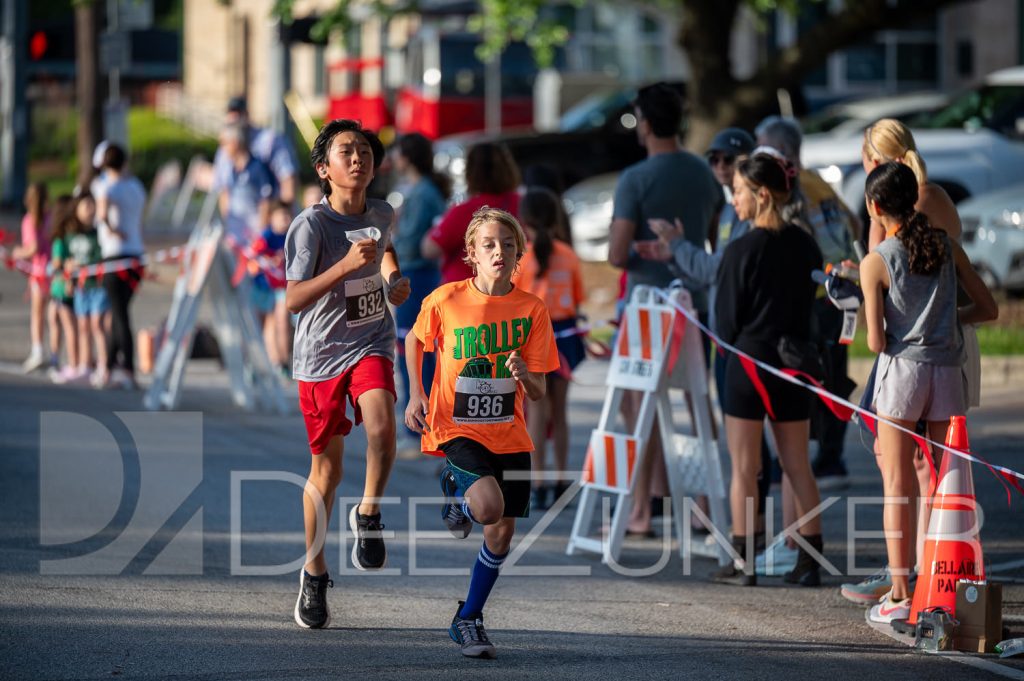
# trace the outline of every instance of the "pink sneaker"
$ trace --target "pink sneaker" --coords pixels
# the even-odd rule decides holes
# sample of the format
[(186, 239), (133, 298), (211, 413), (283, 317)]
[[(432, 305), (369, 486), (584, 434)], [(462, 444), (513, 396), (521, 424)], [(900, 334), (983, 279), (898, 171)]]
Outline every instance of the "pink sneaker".
[(872, 607), (869, 614), (869, 618), (872, 622), (881, 623), (890, 623), (896, 620), (905, 620), (910, 617), (911, 603), (911, 599), (907, 598), (900, 601), (893, 600), (891, 594), (891, 590), (883, 595), (878, 604)]

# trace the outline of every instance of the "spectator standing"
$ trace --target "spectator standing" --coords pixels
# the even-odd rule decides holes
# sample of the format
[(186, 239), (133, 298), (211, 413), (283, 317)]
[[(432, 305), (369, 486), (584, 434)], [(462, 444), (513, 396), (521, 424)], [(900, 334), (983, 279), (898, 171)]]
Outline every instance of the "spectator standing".
[(250, 152), (244, 128), (238, 124), (228, 124), (221, 130), (219, 151), (230, 161), (229, 171), (218, 181), (219, 194), (218, 199), (220, 211), (225, 224), (226, 233), (234, 237), (240, 245), (249, 245), (268, 224), (270, 201), (274, 194), (273, 180), (267, 167)]
[[(405, 304), (395, 309), (395, 318), (397, 330), (398, 367), (407, 401), (410, 393), (410, 382), (405, 355), (405, 339), (417, 319), (423, 299), (440, 285), (440, 271), (435, 260), (423, 256), (420, 247), (423, 240), (443, 213), (451, 191), (450, 179), (434, 170), (432, 143), (423, 134), (411, 133), (399, 139), (392, 154), (396, 171), (402, 176), (406, 187), (398, 214), (396, 234), (393, 243), (404, 274), (410, 279), (411, 293)], [(406, 426), (397, 448), (399, 458), (418, 458), (420, 454), (420, 439), (417, 433)], [(424, 355), (421, 380), (424, 386), (432, 386), (435, 361), (433, 351)]]
[(545, 304), (552, 322), (560, 364), (558, 369), (547, 374), (545, 395), (530, 404), (527, 414), (527, 425), (534, 448), (532, 455), (533, 485), (533, 503), (535, 508), (546, 510), (563, 495), (570, 484), (560, 477), (545, 485), (545, 478), (536, 474), (544, 473), (548, 435), (552, 441), (554, 470), (561, 473), (567, 470), (570, 434), (567, 419), (567, 399), (572, 372), (586, 356), (581, 336), (577, 332), (578, 309), (585, 299), (579, 259), (570, 246), (558, 237), (565, 219), (559, 198), (550, 190), (531, 186), (520, 201), (520, 218), (528, 239), (528, 247), (513, 281), (517, 287), (540, 298)]
[[(779, 150), (799, 172), (786, 217), (810, 230), (826, 263), (838, 264), (857, 258), (852, 244), (859, 238), (860, 228), (859, 220), (816, 172), (802, 169), (800, 163), (802, 132), (794, 119), (771, 116), (761, 121), (756, 130), (758, 143)], [(816, 325), (816, 340), (825, 368), (824, 388), (846, 399), (856, 386), (848, 376), (848, 346), (839, 342), (843, 323), (843, 313), (830, 302), (823, 289), (819, 286), (813, 308)], [(812, 433), (818, 441), (818, 450), (811, 466), (821, 489), (838, 489), (849, 484), (843, 453), (847, 423), (817, 400), (812, 409)]]
[(473, 271), (464, 261), (464, 237), (473, 214), (480, 208), (486, 206), (500, 209), (517, 216), (519, 198), (517, 191), (520, 181), (519, 170), (508, 148), (504, 144), (484, 142), (470, 148), (466, 160), (466, 176), (468, 199), (450, 208), (424, 238), (421, 243), (421, 251), (424, 258), (440, 260), (441, 284), (468, 279), (473, 276)]
[(30, 352), (28, 357), (23, 363), (23, 369), (26, 373), (39, 369), (52, 362), (52, 358), (47, 357), (44, 348), (44, 327), (46, 319), (46, 310), (49, 297), (49, 279), (47, 273), (50, 249), (47, 233), (47, 189), (44, 183), (33, 183), (28, 188), (24, 197), (24, 206), (26, 211), (21, 224), (21, 245), (11, 250), (13, 258), (30, 260), (29, 282), (30, 304)]
[[(610, 234), (609, 263), (625, 270), (627, 278), (625, 296), (627, 302), (634, 287), (641, 284), (666, 288), (676, 276), (666, 263), (645, 260), (637, 252), (635, 242), (657, 238), (649, 225), (650, 218), (661, 218), (673, 223), (678, 218), (684, 226), (686, 240), (702, 247), (724, 202), (722, 192), (706, 163), (700, 158), (682, 149), (678, 138), (683, 116), (682, 100), (675, 90), (663, 82), (640, 89), (634, 102), (638, 140), (647, 150), (648, 158), (623, 171), (616, 188)], [(664, 479), (658, 427), (656, 421), (651, 434), (648, 451), (636, 473), (634, 509), (628, 527), (629, 533), (651, 534), (652, 473), (658, 470), (663, 492)], [(639, 393), (628, 392), (623, 404), (628, 423), (634, 423), (639, 407)], [(698, 311), (707, 315), (706, 296), (696, 294), (693, 299)]]
[[(105, 151), (102, 168), (105, 180), (102, 186), (103, 195), (96, 197), (96, 215), (99, 242), (104, 261), (122, 261), (127, 258), (138, 258), (143, 255), (142, 218), (146, 200), (146, 192), (141, 182), (127, 172), (127, 154), (119, 145), (110, 144)], [(111, 313), (110, 328), (105, 355), (106, 363), (104, 369), (108, 374), (110, 382), (114, 387), (136, 388), (134, 369), (134, 343), (129, 310), (131, 300), (141, 280), (142, 265), (127, 266), (123, 261), (115, 270), (104, 274), (102, 284), (106, 292)]]
[[(963, 373), (963, 341), (959, 325), (996, 319), (998, 307), (961, 248), (941, 230), (932, 227), (925, 216), (914, 208), (918, 200), (918, 180), (909, 166), (891, 162), (876, 167), (866, 178), (866, 195), (869, 214), (894, 237), (885, 239), (863, 260), (861, 271), (870, 350), (879, 353), (878, 375), (871, 400), (879, 416), (887, 420), (878, 422), (878, 439), (885, 500), (883, 515), (891, 587), (869, 613), (871, 621), (887, 623), (910, 616), (909, 570), (912, 566), (915, 507), (919, 490), (914, 469), (915, 442), (912, 436), (891, 426), (889, 420), (909, 431), (921, 420), (926, 421), (930, 439), (942, 442), (950, 417), (964, 414), (968, 408)], [(957, 309), (957, 277), (965, 287), (970, 303)]]
[[(811, 339), (810, 316), (815, 294), (811, 271), (821, 268), (821, 253), (813, 239), (801, 228), (784, 221), (781, 210), (788, 202), (795, 170), (784, 161), (762, 152), (739, 163), (734, 181), (733, 203), (739, 218), (753, 221), (751, 231), (728, 245), (718, 275), (715, 313), (717, 333), (725, 342), (761, 361), (777, 367), (783, 366), (778, 343), (783, 339), (804, 352)], [(714, 574), (715, 581), (750, 586), (756, 585), (753, 557), (757, 528), (752, 526), (765, 415), (769, 416), (783, 467), (791, 481), (799, 518), (818, 506), (820, 498), (808, 457), (810, 393), (771, 375), (755, 373), (762, 386), (746, 373), (738, 355), (728, 355), (724, 406), (726, 433), (733, 468), (730, 494), (733, 528), (733, 547), (739, 558)], [(819, 517), (813, 516), (797, 529), (814, 554), (801, 545), (795, 568), (784, 576), (786, 581), (813, 587), (821, 583), (815, 556), (823, 549)], [(761, 394), (765, 392), (772, 408), (771, 414)]]
[[(224, 121), (227, 126), (239, 126), (243, 132), (245, 145), (252, 155), (267, 168), (271, 176), (272, 194), (291, 204), (297, 199), (298, 178), (296, 158), (291, 144), (285, 135), (280, 134), (272, 129), (253, 126), (250, 121), (245, 98), (237, 95), (229, 101)], [(219, 149), (214, 158), (214, 168), (213, 191), (218, 192), (231, 182), (234, 164), (226, 153)]]

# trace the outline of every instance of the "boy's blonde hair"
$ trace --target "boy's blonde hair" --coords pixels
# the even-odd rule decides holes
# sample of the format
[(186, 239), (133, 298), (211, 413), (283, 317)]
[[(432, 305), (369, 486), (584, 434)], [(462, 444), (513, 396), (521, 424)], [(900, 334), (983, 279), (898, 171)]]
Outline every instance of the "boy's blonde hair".
[(506, 211), (488, 206), (483, 206), (475, 211), (467, 227), (464, 244), (466, 254), (463, 259), (464, 263), (476, 272), (476, 266), (469, 255), (480, 227), (484, 224), (490, 222), (495, 222), (507, 227), (512, 231), (516, 244), (516, 265), (525, 253), (527, 239), (524, 231), (517, 219), (513, 215)]
[(881, 164), (894, 161), (903, 163), (913, 171), (919, 185), (923, 185), (928, 181), (925, 163), (917, 151), (916, 144), (911, 131), (900, 121), (893, 119), (881, 119), (866, 129), (862, 151), (871, 160)]

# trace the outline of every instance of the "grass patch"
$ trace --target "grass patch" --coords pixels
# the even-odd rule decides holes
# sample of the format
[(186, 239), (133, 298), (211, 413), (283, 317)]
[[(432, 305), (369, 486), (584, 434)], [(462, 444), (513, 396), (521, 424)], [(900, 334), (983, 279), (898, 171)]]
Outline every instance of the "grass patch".
[[(981, 354), (997, 356), (1002, 355), (1015, 355), (1024, 354), (1024, 327), (1016, 326), (1004, 326), (982, 325), (977, 327), (977, 333)], [(866, 338), (866, 330), (862, 324), (858, 330), (853, 342), (849, 347), (849, 354), (851, 358), (872, 358), (876, 355), (868, 348)]]

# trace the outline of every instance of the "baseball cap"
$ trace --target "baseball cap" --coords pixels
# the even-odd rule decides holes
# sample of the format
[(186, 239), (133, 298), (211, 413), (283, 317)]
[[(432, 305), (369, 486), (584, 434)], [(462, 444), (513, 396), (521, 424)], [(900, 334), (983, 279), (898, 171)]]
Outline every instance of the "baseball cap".
[(736, 155), (749, 154), (756, 144), (753, 138), (747, 131), (740, 128), (730, 127), (717, 132), (708, 148), (707, 152), (727, 152)]

